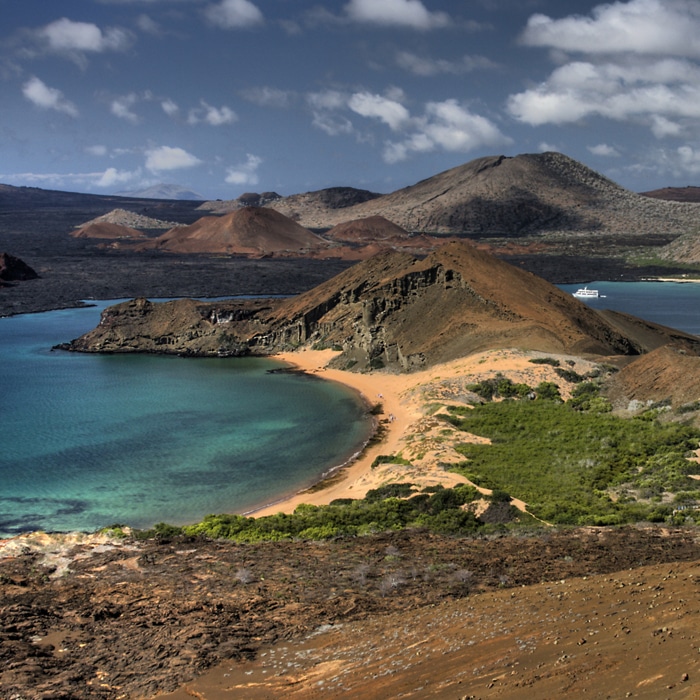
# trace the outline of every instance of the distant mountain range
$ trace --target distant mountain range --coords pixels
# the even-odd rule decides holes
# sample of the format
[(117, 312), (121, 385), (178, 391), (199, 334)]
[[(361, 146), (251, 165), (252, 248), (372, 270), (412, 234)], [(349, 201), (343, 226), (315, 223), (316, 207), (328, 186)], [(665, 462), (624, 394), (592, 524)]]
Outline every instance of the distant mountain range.
[(168, 184), (160, 183), (145, 189), (129, 191), (122, 191), (115, 194), (117, 196), (151, 199), (184, 200), (203, 201), (207, 199), (198, 193), (175, 184)]
[[(153, 207), (177, 206), (178, 198), (200, 196), (175, 185), (161, 185), (130, 194), (134, 201), (118, 205), (124, 209), (165, 221), (190, 224), (145, 242), (140, 247), (180, 253), (222, 253), (236, 255), (363, 259), (384, 249), (402, 250), (417, 255), (427, 254), (451, 236), (466, 237), (499, 246), (504, 254), (555, 252), (560, 254), (599, 257), (622, 255), (627, 248), (649, 247), (651, 254), (683, 263), (699, 261), (700, 203), (693, 201), (697, 188), (669, 188), (641, 195), (628, 190), (562, 153), (551, 152), (507, 157), (502, 155), (479, 158), (386, 195), (349, 187), (336, 187), (283, 197), (275, 192), (247, 193), (234, 200), (202, 201), (191, 199), (181, 205), (191, 207), (187, 221), (174, 217), (152, 216)], [(101, 214), (109, 211), (120, 198), (51, 193), (51, 203), (75, 206), (84, 198), (93, 211), (99, 202), (111, 203)], [(41, 190), (0, 186), (0, 209), (4, 201), (41, 200)], [(117, 247), (127, 247), (134, 232), (113, 229)], [(103, 227), (81, 233), (86, 236), (109, 237), (109, 232)], [(107, 222), (142, 229), (130, 220), (111, 220)], [(145, 206), (146, 198), (166, 198)], [(188, 218), (201, 211), (201, 219)], [(232, 215), (247, 210), (244, 216)]]
[[(669, 201), (633, 193), (580, 163), (560, 153), (548, 152), (514, 156), (489, 156), (474, 160), (392, 193), (381, 195), (351, 188), (336, 188), (282, 197), (266, 204), (308, 228), (326, 229), (347, 221), (378, 215), (410, 232), (466, 235), (470, 236), (517, 238), (535, 235), (570, 233), (676, 236), (696, 227), (700, 216), (700, 204)], [(229, 202), (205, 202), (199, 209), (221, 213), (243, 206), (237, 199)]]

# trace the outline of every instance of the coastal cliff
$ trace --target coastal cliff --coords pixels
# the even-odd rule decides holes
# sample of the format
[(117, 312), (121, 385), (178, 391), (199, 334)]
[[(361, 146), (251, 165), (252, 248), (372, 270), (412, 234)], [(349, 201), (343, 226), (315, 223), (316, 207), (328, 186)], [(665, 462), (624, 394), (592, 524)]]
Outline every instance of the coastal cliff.
[(268, 355), (304, 347), (332, 347), (343, 351), (334, 361), (335, 366), (358, 371), (383, 367), (406, 372), (492, 348), (512, 347), (549, 352), (606, 355), (639, 355), (674, 341), (695, 355), (700, 349), (700, 341), (693, 336), (612, 312), (598, 313), (544, 280), (511, 265), (464, 242), (452, 242), (421, 260), (404, 253), (384, 252), (354, 266), (308, 292), (288, 299), (202, 302), (189, 299), (160, 303), (137, 299), (105, 309), (98, 328), (62, 347), (81, 352), (140, 352), (200, 356)]

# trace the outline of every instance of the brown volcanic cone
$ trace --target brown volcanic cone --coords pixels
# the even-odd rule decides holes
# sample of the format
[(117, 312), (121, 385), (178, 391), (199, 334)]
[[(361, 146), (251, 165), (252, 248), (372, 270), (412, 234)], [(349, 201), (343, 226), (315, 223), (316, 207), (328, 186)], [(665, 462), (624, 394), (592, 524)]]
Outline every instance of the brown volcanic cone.
[(176, 227), (153, 240), (152, 245), (162, 250), (180, 253), (222, 253), (252, 255), (283, 254), (300, 254), (326, 247), (327, 243), (322, 239), (287, 217), (274, 210), (264, 207), (246, 207), (220, 217), (204, 217), (189, 226)]
[(641, 353), (668, 343), (671, 338), (682, 337), (692, 347), (700, 348), (699, 339), (636, 319), (625, 327), (629, 334), (617, 327), (624, 325), (618, 314), (609, 312), (604, 316), (539, 277), (515, 267), (463, 241), (447, 244), (420, 262), (407, 254), (385, 253), (355, 266), (309, 292), (285, 301), (279, 306), (273, 324), (285, 327), (301, 326), (303, 333), (294, 338), (295, 342), (315, 341), (344, 345), (347, 355), (362, 365), (374, 360), (408, 369), (453, 359), (490, 348), (513, 347), (550, 352), (589, 353), (608, 355)]
[(82, 238), (117, 239), (131, 238), (130, 239), (147, 237), (144, 233), (131, 227), (102, 221), (103, 222), (90, 223), (70, 233), (71, 237)]
[(361, 219), (357, 219), (339, 224), (326, 232), (326, 236), (332, 240), (359, 243), (364, 243), (382, 241), (390, 239), (401, 239), (409, 237), (409, 233), (404, 229), (381, 216), (375, 215)]

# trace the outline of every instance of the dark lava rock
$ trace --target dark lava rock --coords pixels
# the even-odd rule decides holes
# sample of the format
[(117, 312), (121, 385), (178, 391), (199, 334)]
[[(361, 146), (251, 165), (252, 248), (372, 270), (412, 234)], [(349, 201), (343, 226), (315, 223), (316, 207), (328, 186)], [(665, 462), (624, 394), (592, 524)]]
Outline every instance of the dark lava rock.
[(0, 284), (4, 282), (19, 281), (31, 279), (35, 279), (39, 276), (31, 267), (18, 258), (6, 252), (0, 253)]

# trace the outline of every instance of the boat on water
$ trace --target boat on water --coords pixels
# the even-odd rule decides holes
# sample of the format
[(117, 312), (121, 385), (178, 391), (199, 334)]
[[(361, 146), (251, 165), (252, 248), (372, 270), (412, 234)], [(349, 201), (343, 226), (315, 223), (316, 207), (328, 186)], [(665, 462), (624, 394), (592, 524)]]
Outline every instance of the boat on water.
[(589, 289), (585, 287), (579, 289), (572, 295), (576, 297), (587, 298), (599, 298), (599, 290)]

